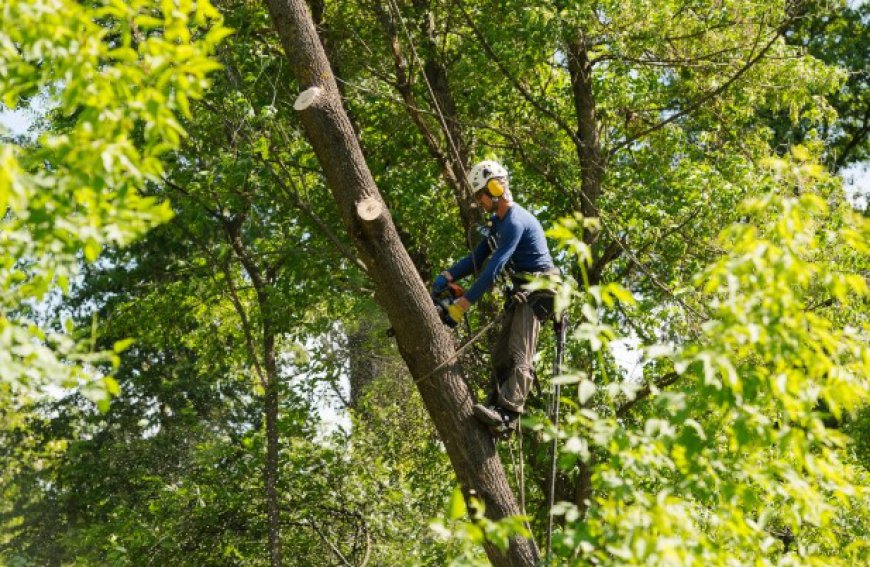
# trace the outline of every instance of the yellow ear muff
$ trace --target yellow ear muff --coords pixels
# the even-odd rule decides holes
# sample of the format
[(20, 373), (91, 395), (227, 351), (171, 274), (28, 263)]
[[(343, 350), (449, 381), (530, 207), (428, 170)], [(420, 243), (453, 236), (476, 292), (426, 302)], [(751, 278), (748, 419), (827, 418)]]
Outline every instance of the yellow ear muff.
[(501, 182), (494, 178), (487, 181), (486, 188), (491, 197), (496, 198), (501, 197), (504, 193), (504, 187)]

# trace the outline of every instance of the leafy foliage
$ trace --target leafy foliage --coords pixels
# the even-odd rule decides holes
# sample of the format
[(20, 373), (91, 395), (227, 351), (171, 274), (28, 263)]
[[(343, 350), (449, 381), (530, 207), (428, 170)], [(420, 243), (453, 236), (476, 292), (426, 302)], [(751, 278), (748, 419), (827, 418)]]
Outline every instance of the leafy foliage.
[[(833, 268), (847, 264), (866, 271), (870, 226), (864, 218), (844, 208), (834, 212), (814, 191), (831, 179), (798, 147), (790, 159), (770, 159), (765, 182), (770, 193), (743, 203), (744, 222), (732, 225), (719, 235), (723, 256), (695, 276), (696, 290), (704, 296), (709, 311), (697, 337), (682, 344), (642, 344), (647, 354), (646, 389), (630, 379), (604, 382), (576, 370), (558, 379), (564, 384), (577, 383), (576, 398), (563, 400), (575, 408), (561, 428), (535, 418), (536, 429), (559, 437), (560, 466), (567, 471), (581, 461), (592, 468), (593, 497), (585, 517), (576, 504), (561, 502), (553, 510), (563, 523), (554, 536), (553, 562), (576, 564), (664, 564), (721, 563), (853, 565), (866, 555), (870, 488), (867, 468), (852, 456), (853, 443), (864, 446), (863, 418), (870, 395), (870, 356), (866, 317), (867, 281), (855, 272)], [(581, 303), (584, 322), (576, 326), (572, 337), (599, 353), (617, 337), (613, 328), (601, 322), (600, 313), (633, 302), (630, 294), (612, 284), (578, 289), (568, 281), (562, 291)], [(487, 520), (458, 521), (463, 514), (450, 514), (454, 527), (437, 529), (463, 542), (497, 541)], [(586, 262), (587, 245), (573, 232), (579, 225), (570, 219), (550, 232)], [(644, 414), (633, 417), (624, 410), (641, 396)], [(479, 564), (471, 547), (458, 560), (458, 564)], [(854, 441), (840, 430), (843, 422), (853, 423)], [(525, 527), (504, 521), (508, 533), (524, 533)], [(673, 387), (656, 386), (672, 375)], [(835, 257), (822, 251), (838, 250)]]
[[(863, 276), (833, 268), (843, 265), (822, 250), (834, 250), (867, 268), (867, 220), (845, 209), (833, 213), (814, 191), (829, 179), (799, 148), (791, 160), (771, 159), (766, 180), (770, 193), (744, 203), (745, 222), (731, 226), (720, 234), (723, 256), (696, 276), (696, 287), (705, 296), (709, 314), (697, 338), (678, 345), (647, 345), (653, 383), (662, 378), (657, 367), (670, 368), (680, 377), (672, 389), (653, 388), (646, 412), (638, 419), (626, 419), (619, 408), (638, 394), (631, 384), (612, 383), (605, 388), (580, 377), (579, 404), (594, 397), (596, 403), (571, 415), (562, 435), (563, 465), (580, 460), (592, 463), (595, 498), (582, 522), (576, 507), (564, 502), (557, 511), (564, 517), (564, 529), (556, 538), (556, 552), (566, 560), (597, 563), (788, 562), (852, 565), (867, 553), (868, 471), (851, 460), (848, 439), (836, 426), (866, 405), (870, 393), (866, 321), (849, 321), (842, 313), (860, 313), (869, 293)], [(597, 350), (613, 336), (599, 327), (592, 349)], [(593, 312), (612, 303), (592, 299), (601, 295), (593, 289), (588, 292)], [(574, 336), (588, 340), (582, 326)], [(789, 190), (799, 187), (797, 198)]]
[[(162, 171), (160, 157), (178, 145), (184, 132), (176, 114), (189, 114), (189, 98), (200, 98), (207, 85), (206, 75), (218, 66), (207, 56), (229, 31), (219, 24), (220, 16), (206, 0), (164, 4), (160, 9), (145, 1), (107, 1), (89, 5), (65, 0), (15, 1), (5, 2), (0, 12), (0, 89), (5, 107), (13, 109), (22, 102), (41, 95), (69, 122), (67, 127), (43, 133), (35, 144), (3, 143), (0, 152), (0, 209), (6, 211), (1, 225), (4, 253), (0, 275), (4, 311), (0, 323), (0, 370), (4, 383), (39, 385), (49, 377), (58, 384), (73, 386), (91, 376), (84, 365), (115, 356), (110, 352), (95, 353), (67, 332), (51, 332), (36, 326), (26, 307), (33, 301), (43, 301), (52, 290), (67, 293), (80, 261), (94, 262), (105, 245), (128, 243), (154, 225), (172, 217), (167, 203), (141, 195), (146, 182), (158, 180)], [(117, 393), (117, 385), (108, 377), (86, 388), (90, 395), (104, 400), (107, 393)]]

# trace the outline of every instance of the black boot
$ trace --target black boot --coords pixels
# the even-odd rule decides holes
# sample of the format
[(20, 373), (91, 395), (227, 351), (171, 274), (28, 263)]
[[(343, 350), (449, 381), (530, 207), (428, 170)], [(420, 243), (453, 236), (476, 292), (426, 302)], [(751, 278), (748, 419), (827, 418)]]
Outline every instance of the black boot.
[(495, 437), (504, 438), (509, 438), (512, 433), (516, 429), (519, 413), (495, 405), (487, 406), (480, 404), (473, 405), (473, 414), (479, 421), (488, 426)]

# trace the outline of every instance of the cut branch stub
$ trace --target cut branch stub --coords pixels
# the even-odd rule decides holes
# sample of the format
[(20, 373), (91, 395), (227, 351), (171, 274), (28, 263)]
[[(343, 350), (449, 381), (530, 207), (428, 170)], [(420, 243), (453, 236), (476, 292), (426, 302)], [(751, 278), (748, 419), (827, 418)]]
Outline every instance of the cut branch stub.
[(365, 221), (372, 221), (378, 218), (383, 212), (384, 208), (380, 201), (372, 197), (368, 197), (358, 202), (356, 208), (358, 216)]
[(317, 99), (321, 92), (320, 86), (312, 86), (299, 94), (294, 104), (294, 110), (301, 111), (309, 107)]

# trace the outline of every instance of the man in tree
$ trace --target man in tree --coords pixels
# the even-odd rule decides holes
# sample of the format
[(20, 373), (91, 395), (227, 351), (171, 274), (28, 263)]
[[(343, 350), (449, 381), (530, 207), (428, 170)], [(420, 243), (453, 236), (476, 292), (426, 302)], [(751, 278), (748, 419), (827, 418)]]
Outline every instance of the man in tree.
[[(508, 171), (495, 161), (481, 161), (471, 169), (468, 178), (478, 202), (491, 216), (487, 235), (470, 254), (439, 275), (433, 283), (433, 293), (442, 293), (449, 283), (473, 273), (479, 273), (478, 278), (462, 297), (455, 300), (447, 309), (447, 317), (458, 323), (467, 309), (495, 284), (498, 277), (505, 272), (509, 290), (500, 331), (492, 354), (493, 374), (493, 389), (484, 404), (476, 404), (473, 409), (475, 417), (490, 428), (494, 435), (508, 437), (516, 427), (517, 419), (524, 409), (524, 403), (534, 380), (533, 363), (541, 322), (548, 317), (552, 308), (552, 296), (545, 291), (529, 292), (522, 287), (536, 276), (558, 274), (549, 251), (542, 225), (530, 212), (512, 201), (508, 183)], [(487, 257), (489, 262), (480, 269)]]

